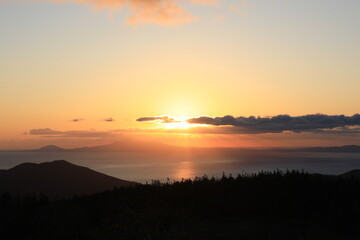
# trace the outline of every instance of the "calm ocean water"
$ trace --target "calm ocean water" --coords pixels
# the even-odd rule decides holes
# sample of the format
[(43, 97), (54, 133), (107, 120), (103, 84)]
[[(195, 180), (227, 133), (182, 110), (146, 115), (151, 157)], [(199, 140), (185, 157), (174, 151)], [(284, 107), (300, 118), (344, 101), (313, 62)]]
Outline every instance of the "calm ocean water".
[(360, 153), (279, 153), (275, 156), (273, 155), (269, 156), (239, 157), (234, 158), (224, 157), (203, 157), (163, 155), (155, 155), (135, 153), (113, 152), (82, 152), (78, 153), (44, 152), (0, 152), (0, 169), (8, 169), (21, 163), (28, 162), (39, 163), (62, 159), (77, 165), (84, 166), (103, 173), (123, 179), (128, 180), (143, 182), (154, 180), (159, 180), (189, 178), (206, 175), (211, 176), (221, 176), (224, 171), (227, 174), (250, 173), (262, 170), (271, 170), (302, 169), (311, 173), (334, 174), (340, 174), (353, 169), (360, 169)]

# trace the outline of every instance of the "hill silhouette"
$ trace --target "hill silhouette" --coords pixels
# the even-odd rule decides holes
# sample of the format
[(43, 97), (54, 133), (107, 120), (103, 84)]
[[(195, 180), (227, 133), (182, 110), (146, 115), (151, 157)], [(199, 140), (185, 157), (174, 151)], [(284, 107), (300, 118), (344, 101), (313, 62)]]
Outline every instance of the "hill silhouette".
[(356, 169), (352, 170), (343, 174), (342, 174), (339, 176), (345, 179), (353, 179), (360, 180), (360, 169)]
[[(236, 240), (241, 239), (258, 240), (318, 240), (322, 239), (333, 240), (351, 240), (360, 239), (360, 181), (356, 179), (293, 171), (274, 171), (215, 178), (203, 177), (163, 183), (154, 180), (151, 184), (139, 184), (130, 188), (120, 188), (95, 194), (63, 200), (50, 200), (43, 197), (22, 197), (0, 194), (0, 239), (68, 240), (89, 239), (98, 240), (135, 239), (181, 240), (186, 239), (209, 240)], [(29, 169), (31, 165), (19, 165), (17, 169)]]
[(52, 161), (38, 164), (32, 163), (24, 163), (16, 166), (8, 170), (4, 170), (0, 171), (0, 192), (9, 192), (13, 194), (27, 195), (35, 193), (44, 195), (51, 198), (62, 197), (70, 197), (76, 195), (90, 194), (111, 189), (115, 187), (132, 186), (136, 184), (136, 183), (115, 178), (92, 170), (88, 168), (75, 165), (63, 160)]

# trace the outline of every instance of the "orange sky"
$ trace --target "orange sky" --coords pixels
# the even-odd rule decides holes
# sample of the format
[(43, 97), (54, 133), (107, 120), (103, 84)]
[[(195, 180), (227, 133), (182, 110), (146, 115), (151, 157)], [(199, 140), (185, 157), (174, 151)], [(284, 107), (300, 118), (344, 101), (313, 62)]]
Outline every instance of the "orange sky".
[[(256, 0), (252, 1), (208, 0), (192, 0), (180, 1), (170, 0), (150, 1), (134, 0), (102, 1), (9, 1), (0, 1), (0, 149), (19, 149), (37, 147), (48, 144), (70, 147), (108, 143), (120, 138), (135, 137), (179, 145), (206, 146), (239, 146), (250, 147), (360, 144), (357, 123), (342, 122), (336, 117), (334, 126), (326, 125), (299, 131), (288, 130), (276, 132), (274, 125), (266, 132), (251, 134), (244, 132), (269, 126), (202, 125), (190, 130), (184, 129), (184, 124), (171, 125), (159, 122), (140, 122), (135, 120), (142, 117), (172, 116), (184, 122), (188, 118), (203, 116), (222, 117), (228, 115), (236, 117), (268, 117), (286, 114), (294, 117), (320, 113), (330, 116), (344, 115), (350, 117), (359, 112), (360, 69), (358, 65), (360, 60), (359, 1), (351, 0), (345, 2), (333, 0), (305, 1)], [(33, 130), (48, 130), (40, 134), (31, 134)]]

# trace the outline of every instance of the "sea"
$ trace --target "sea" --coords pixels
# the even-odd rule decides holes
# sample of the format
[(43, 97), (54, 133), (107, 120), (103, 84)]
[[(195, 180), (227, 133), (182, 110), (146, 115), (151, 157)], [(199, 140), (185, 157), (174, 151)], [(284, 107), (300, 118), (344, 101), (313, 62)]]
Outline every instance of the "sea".
[(102, 173), (122, 179), (144, 183), (149, 183), (154, 180), (167, 181), (178, 180), (206, 176), (213, 177), (221, 177), (223, 174), (236, 176), (238, 174), (250, 174), (262, 171), (270, 171), (279, 170), (284, 171), (293, 169), (312, 173), (316, 173), (338, 175), (354, 169), (360, 169), (360, 153), (309, 153), (305, 152), (295, 153), (278, 153), (274, 155), (224, 157), (214, 156), (179, 156), (168, 154), (156, 155), (147, 153), (131, 152), (0, 152), (0, 169), (9, 169), (19, 164), (26, 162), (36, 163), (47, 162), (55, 160), (65, 160), (71, 163), (89, 168)]

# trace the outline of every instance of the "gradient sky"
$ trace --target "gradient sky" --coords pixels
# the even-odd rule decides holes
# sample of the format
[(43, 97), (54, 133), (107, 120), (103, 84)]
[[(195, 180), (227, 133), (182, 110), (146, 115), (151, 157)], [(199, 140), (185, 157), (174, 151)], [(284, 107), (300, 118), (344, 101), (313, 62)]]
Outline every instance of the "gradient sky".
[[(297, 116), (320, 113), (328, 115), (342, 115), (351, 116), (360, 112), (360, 66), (360, 1), (356, 0), (181, 0), (108, 0), (56, 1), (0, 0), (0, 149), (10, 149), (40, 146), (46, 143), (55, 143), (67, 147), (104, 143), (126, 136), (138, 136), (182, 145), (191, 144), (199, 146), (282, 146), (360, 144), (360, 135), (356, 125), (325, 133), (294, 133), (290, 132), (255, 134), (190, 134), (191, 130), (182, 130), (181, 134), (166, 130), (164, 134), (159, 128), (170, 129), (161, 122), (137, 122), (137, 118), (166, 115), (177, 117), (193, 117), (205, 115), (219, 117), (230, 115), (235, 117), (288, 115)], [(47, 130), (46, 134), (32, 134), (32, 130)]]

